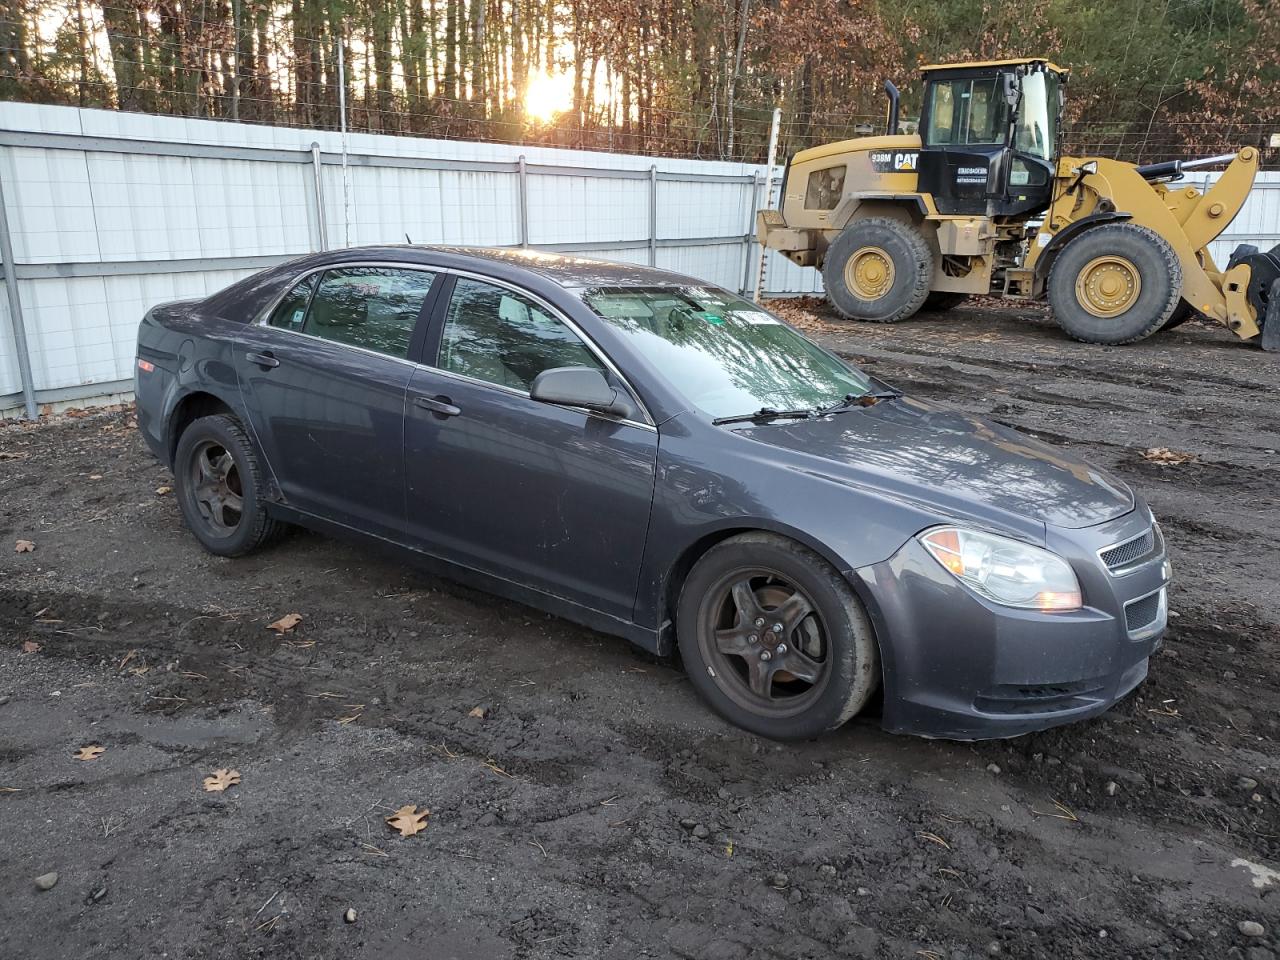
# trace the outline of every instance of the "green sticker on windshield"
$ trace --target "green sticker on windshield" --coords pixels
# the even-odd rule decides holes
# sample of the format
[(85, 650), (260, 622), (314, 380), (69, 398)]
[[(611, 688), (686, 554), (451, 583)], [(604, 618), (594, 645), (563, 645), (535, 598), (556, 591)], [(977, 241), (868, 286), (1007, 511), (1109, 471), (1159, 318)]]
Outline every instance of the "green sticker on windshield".
[(703, 315), (703, 318), (708, 322), (714, 325), (722, 325), (725, 321), (724, 317), (717, 315), (708, 313)]

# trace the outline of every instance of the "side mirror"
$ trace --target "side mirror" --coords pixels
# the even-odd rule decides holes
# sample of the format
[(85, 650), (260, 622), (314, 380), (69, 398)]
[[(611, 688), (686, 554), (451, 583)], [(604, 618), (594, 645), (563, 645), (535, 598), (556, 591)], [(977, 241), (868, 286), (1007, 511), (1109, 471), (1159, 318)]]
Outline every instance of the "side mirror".
[(630, 417), (634, 415), (631, 404), (614, 389), (599, 370), (583, 366), (569, 366), (544, 370), (535, 378), (530, 391), (531, 399), (542, 402), (583, 408), (597, 412), (623, 417)]
[(1018, 105), (1020, 98), (1020, 88), (1016, 77), (1011, 73), (1000, 73), (1002, 88), (1002, 94), (1004, 100), (1011, 110), (1015, 109)]

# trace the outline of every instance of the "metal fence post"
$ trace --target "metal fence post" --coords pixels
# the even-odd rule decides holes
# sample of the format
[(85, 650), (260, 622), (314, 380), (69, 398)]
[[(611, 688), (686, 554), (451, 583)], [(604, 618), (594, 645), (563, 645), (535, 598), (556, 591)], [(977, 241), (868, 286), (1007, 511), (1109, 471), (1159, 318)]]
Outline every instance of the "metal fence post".
[(12, 329), (26, 414), (28, 419), (36, 420), (38, 415), (28, 342), (18, 287), (17, 266), (14, 255), (2, 184), (0, 180), (0, 263), (3, 267), (10, 322)]
[(521, 248), (526, 250), (529, 246), (529, 221), (527, 179), (527, 167), (525, 155), (521, 154), (518, 159), (518, 186), (519, 208), (519, 239)]
[(346, 96), (346, 74), (343, 31), (339, 30), (339, 35), (334, 39), (337, 46), (337, 61), (339, 85), (339, 113), (342, 165), (343, 197), (343, 222), (344, 226), (343, 247), (348, 249), (351, 245), (350, 188), (348, 146), (347, 105)]
[(657, 194), (658, 188), (657, 169), (656, 165), (651, 165), (649, 169), (649, 228), (648, 261), (649, 266), (656, 266), (656, 259), (658, 224), (658, 201)]
[[(781, 118), (781, 108), (775, 108), (773, 113), (768, 147), (767, 164), (765, 175), (765, 185), (764, 208), (770, 208), (772, 204), (773, 176), (776, 160)], [(767, 265), (767, 247), (760, 245), (758, 270), (754, 282), (752, 300), (759, 302), (764, 288)]]
[(760, 189), (763, 179), (760, 171), (756, 170), (753, 175), (753, 181), (749, 196), (748, 224), (743, 239), (743, 273), (739, 291), (739, 295), (746, 295), (750, 284), (750, 271), (752, 262), (751, 251), (753, 243), (754, 226), (756, 211), (759, 206)]
[(321, 152), (319, 142), (312, 142), (311, 151), (313, 167), (314, 195), (318, 229), (318, 251), (324, 251), (328, 249), (326, 214), (324, 198), (323, 173)]

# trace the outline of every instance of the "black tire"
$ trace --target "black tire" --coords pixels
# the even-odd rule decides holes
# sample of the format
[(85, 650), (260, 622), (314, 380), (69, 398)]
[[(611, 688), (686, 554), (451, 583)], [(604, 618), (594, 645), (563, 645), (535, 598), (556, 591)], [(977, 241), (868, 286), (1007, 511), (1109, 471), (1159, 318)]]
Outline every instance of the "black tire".
[(1170, 317), (1163, 325), (1162, 330), (1170, 330), (1194, 318), (1201, 316), (1200, 312), (1193, 307), (1185, 300), (1180, 299), (1178, 305)]
[(950, 292), (930, 292), (926, 298), (921, 309), (925, 312), (941, 312), (950, 310), (959, 305), (968, 299), (969, 294)]
[[(910, 224), (890, 218), (873, 217), (854, 221), (840, 233), (827, 251), (823, 267), (823, 280), (828, 299), (841, 315), (850, 319), (887, 323), (908, 319), (919, 311), (929, 293), (934, 271), (933, 255), (923, 234)], [(856, 271), (856, 262), (872, 256), (881, 258), (893, 267), (891, 276), (877, 264), (872, 265), (885, 272), (884, 290), (872, 298), (868, 289), (862, 296), (850, 286), (848, 267)]]
[(682, 661), (695, 688), (726, 720), (754, 733), (777, 740), (812, 738), (842, 725), (863, 707), (880, 682), (879, 653), (871, 624), (861, 603), (841, 575), (813, 551), (787, 538), (764, 532), (735, 535), (712, 548), (697, 562), (683, 585), (677, 611), (677, 633)]
[(188, 426), (180, 437), (174, 459), (175, 486), (180, 507), (187, 526), (206, 550), (219, 556), (236, 557), (250, 553), (275, 539), (285, 527), (282, 523), (268, 515), (263, 494), (266, 488), (258, 456), (242, 425), (234, 416), (219, 414), (197, 419)]
[[(1171, 318), (1181, 299), (1182, 273), (1180, 261), (1170, 245), (1153, 230), (1130, 223), (1108, 223), (1088, 230), (1068, 242), (1053, 264), (1047, 287), (1048, 299), (1057, 322), (1070, 337), (1086, 342), (1113, 345), (1134, 343), (1161, 329)], [(1086, 307), (1077, 288), (1090, 286), (1088, 279), (1106, 266), (1096, 265), (1103, 260), (1122, 263), (1119, 270), (1130, 279), (1122, 283), (1117, 302), (1119, 311), (1111, 315), (1099, 315)]]

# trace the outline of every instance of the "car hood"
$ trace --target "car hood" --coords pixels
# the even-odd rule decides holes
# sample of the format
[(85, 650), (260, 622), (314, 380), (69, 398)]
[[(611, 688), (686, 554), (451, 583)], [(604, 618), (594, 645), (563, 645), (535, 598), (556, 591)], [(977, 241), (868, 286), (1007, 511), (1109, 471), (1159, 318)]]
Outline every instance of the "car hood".
[(852, 482), (932, 506), (951, 515), (1029, 518), (1061, 527), (1078, 528), (1101, 523), (1129, 512), (1136, 506), (1132, 491), (1122, 482), (1069, 453), (992, 422), (966, 416), (912, 398), (900, 397), (822, 417), (747, 426), (735, 432), (758, 442), (804, 455), (791, 465), (827, 475), (841, 482)]

